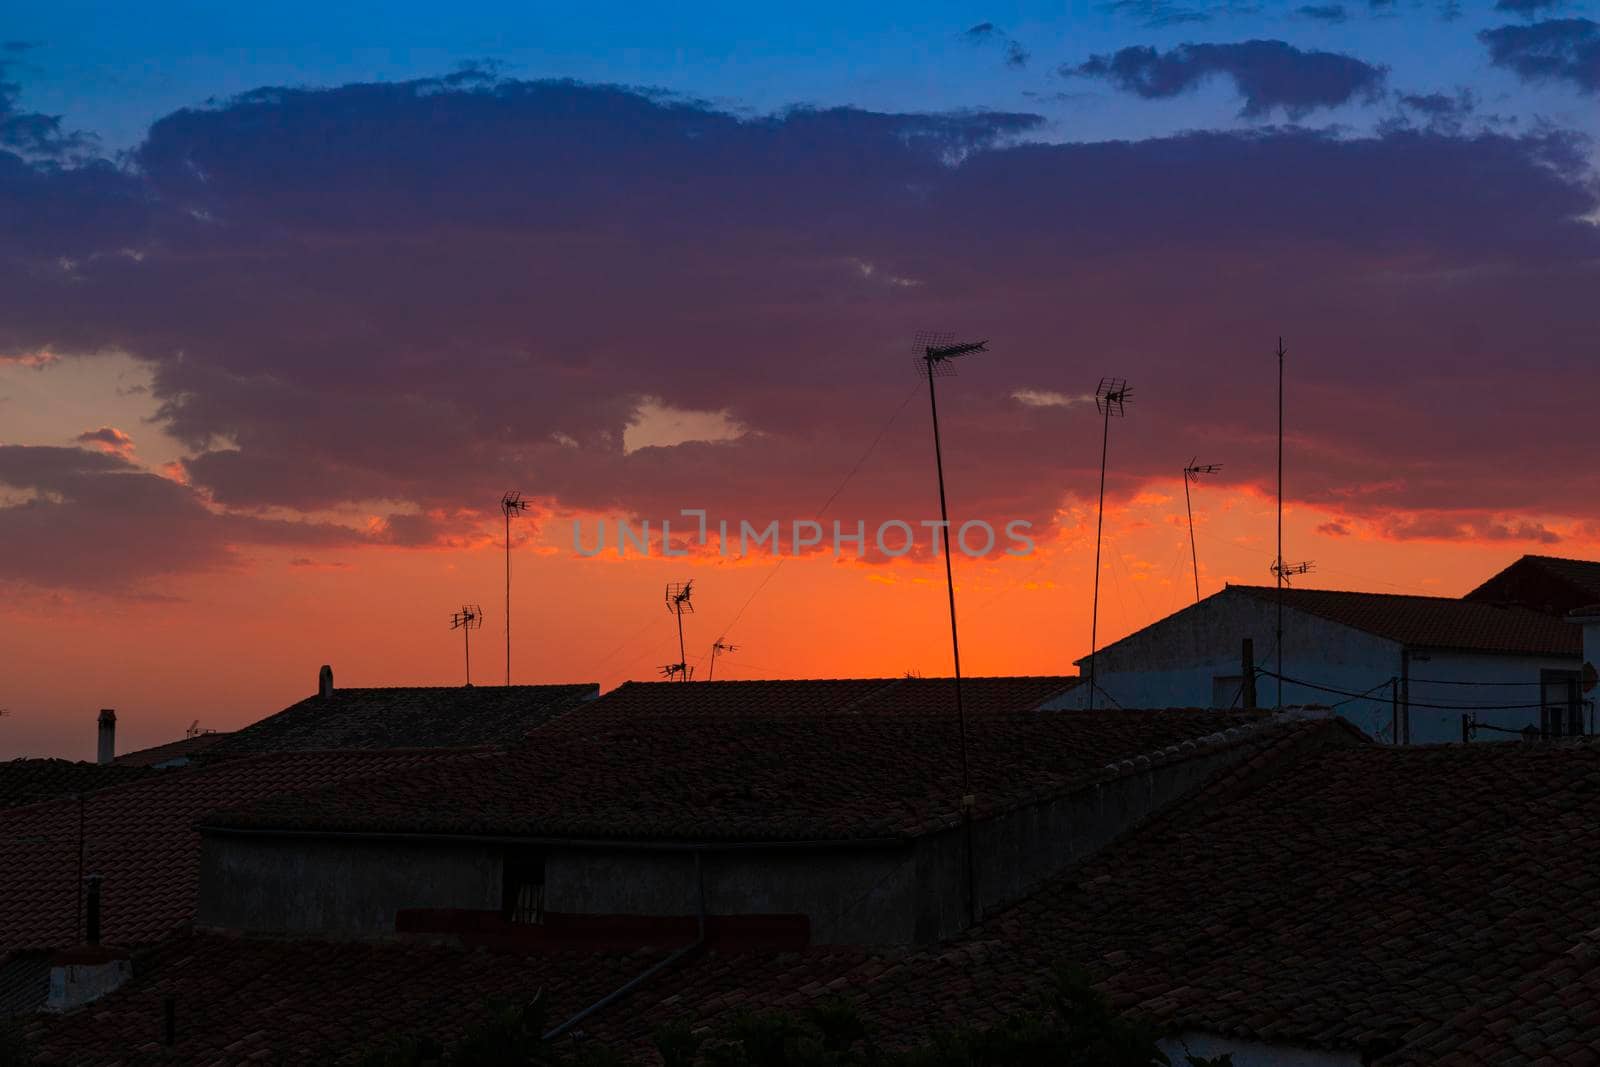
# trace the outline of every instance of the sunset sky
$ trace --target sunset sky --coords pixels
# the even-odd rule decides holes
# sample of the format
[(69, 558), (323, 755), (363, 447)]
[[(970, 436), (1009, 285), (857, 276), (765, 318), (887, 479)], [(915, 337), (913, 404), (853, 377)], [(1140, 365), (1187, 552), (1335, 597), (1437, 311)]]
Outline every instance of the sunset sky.
[(718, 636), (740, 647), (715, 665), (718, 678), (939, 674), (950, 671), (942, 569), (933, 558), (723, 556), (691, 544), (682, 558), (576, 554), (573, 520), (688, 525), (681, 508), (729, 521), (867, 524), (938, 518), (926, 385), (913, 375), (912, 335), (933, 328), (991, 341), (938, 391), (952, 520), (1031, 521), (1038, 551), (955, 561), (967, 673), (1071, 673), (1088, 646), (1100, 432), (1091, 393), (1103, 375), (1127, 377), (1135, 401), (1111, 428), (1100, 637), (1112, 639), (1194, 600), (1181, 468), (1193, 457), (1224, 468), (1193, 488), (1201, 590), (1272, 581), (1277, 340), (1287, 345), (1285, 557), (1317, 561), (1305, 586), (1459, 595), (1524, 552), (1600, 558), (1600, 183), (1600, 13), (1570, 0), (1348, 0), (1344, 4), (1010, 3), (614, 6), (424, 9), (422, 5), (37, 5), (0, 16), (0, 708), (0, 754), (92, 757), (97, 709), (117, 708), (122, 750), (249, 722), (308, 694), (324, 661), (343, 685), (459, 684), (464, 666), (451, 612), (478, 602), (488, 622), (473, 638), (474, 682), (504, 680), (501, 492), (520, 489), (535, 507), (514, 525), (514, 681), (620, 683), (678, 659), (664, 584), (695, 580), (688, 658), (700, 668)]

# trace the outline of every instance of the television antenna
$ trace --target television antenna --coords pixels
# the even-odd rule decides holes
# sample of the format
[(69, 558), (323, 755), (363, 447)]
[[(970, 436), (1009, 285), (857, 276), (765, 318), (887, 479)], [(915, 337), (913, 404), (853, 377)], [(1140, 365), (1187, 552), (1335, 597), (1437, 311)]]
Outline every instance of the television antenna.
[(483, 621), (483, 611), (477, 604), (464, 606), (451, 616), (451, 629), (463, 631), (466, 677), (466, 685), (471, 687), (470, 664), (470, 631), (481, 628)]
[(1304, 575), (1312, 572), (1315, 568), (1315, 561), (1304, 561), (1292, 564), (1284, 563), (1281, 559), (1271, 564), (1269, 568), (1283, 586), (1288, 586), (1292, 584), (1290, 580), (1291, 576)]
[(1191, 502), (1190, 497), (1190, 482), (1198, 482), (1200, 476), (1218, 473), (1221, 469), (1221, 464), (1198, 464), (1196, 456), (1183, 469), (1186, 507), (1191, 545), (1191, 553), (1193, 565), (1196, 602), (1200, 601), (1200, 593), (1198, 575), (1198, 563)]
[(1109, 424), (1112, 417), (1124, 417), (1132, 391), (1124, 378), (1104, 377), (1095, 392), (1096, 408), (1103, 418), (1102, 458), (1101, 462), (1094, 580), (1091, 619), (1091, 650), (1089, 660), (1090, 673), (1087, 700), (1088, 709), (1093, 711), (1096, 688), (1096, 667), (1098, 604), (1105, 481), (1109, 435)]
[(961, 809), (966, 832), (967, 900), (969, 925), (976, 923), (976, 880), (971, 821), (975, 798), (972, 791), (967, 746), (967, 729), (963, 703), (956, 605), (953, 582), (951, 542), (936, 395), (936, 378), (956, 376), (956, 359), (987, 352), (987, 341), (956, 342), (953, 332), (923, 331), (915, 336), (916, 368), (927, 377), (929, 391), (943, 536), (943, 550), (946, 575), (953, 663), (955, 701), (959, 728), (962, 783)]
[(716, 660), (719, 653), (725, 654), (738, 651), (740, 646), (726, 643), (720, 639), (712, 645), (707, 681), (713, 680)]
[(524, 513), (529, 509), (530, 505), (522, 496), (520, 492), (512, 490), (503, 494), (500, 504), (505, 523), (505, 628), (506, 650), (506, 685), (510, 687), (511, 681), (511, 556), (510, 523), (513, 516)]
[(680, 583), (669, 583), (666, 587), (664, 599), (667, 610), (676, 617), (680, 657), (677, 663), (664, 666), (661, 671), (670, 681), (675, 677), (682, 681), (688, 681), (693, 674), (686, 662), (683, 628), (683, 615), (695, 613), (692, 601), (692, 580)]

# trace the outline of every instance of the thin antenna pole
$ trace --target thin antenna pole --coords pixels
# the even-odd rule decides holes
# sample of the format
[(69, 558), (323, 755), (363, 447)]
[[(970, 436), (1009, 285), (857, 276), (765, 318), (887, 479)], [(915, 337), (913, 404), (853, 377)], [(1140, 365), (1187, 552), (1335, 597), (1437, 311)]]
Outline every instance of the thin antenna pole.
[(1103, 528), (1103, 507), (1111, 406), (1107, 404), (1104, 411), (1103, 424), (1102, 460), (1100, 474), (1095, 563), (1091, 620), (1091, 650), (1089, 663), (1090, 671), (1087, 709), (1093, 711), (1096, 689), (1096, 667), (1095, 658), (1097, 647), (1098, 594), (1100, 579), (1101, 555), (1101, 540)]
[(469, 687), (471, 685), (470, 670), (470, 648), (469, 627), (462, 626), (464, 640), (466, 683)]
[[(677, 626), (680, 649), (680, 664), (686, 664), (686, 656), (683, 633), (681, 603), (675, 612), (677, 621)], [(680, 680), (687, 681), (687, 672), (685, 669)]]
[(935, 447), (941, 514), (941, 528), (944, 534), (943, 543), (952, 645), (955, 687), (955, 700), (960, 731), (963, 784), (963, 807), (966, 796), (970, 794), (970, 775), (967, 751), (967, 731), (963, 705), (956, 605), (953, 584), (949, 523), (942, 460), (942, 450), (937, 412), (935, 377), (931, 358), (926, 364)]
[(1189, 488), (1190, 476), (1187, 468), (1184, 473), (1184, 481), (1186, 508), (1191, 544), (1191, 553), (1194, 577), (1195, 598), (1197, 603), (1201, 600), (1198, 579), (1198, 566), (1190, 492)]
[(1276, 661), (1276, 710), (1282, 712), (1283, 607), (1284, 565), (1282, 533), (1283, 471), (1283, 435), (1284, 361), (1285, 351), (1282, 339), (1280, 335), (1276, 352), (1278, 360), (1278, 427), (1277, 450), (1277, 506), (1276, 627), (1275, 651)]
[(511, 561), (510, 526), (511, 508), (503, 507), (505, 522), (505, 629), (506, 651), (506, 686), (511, 686)]

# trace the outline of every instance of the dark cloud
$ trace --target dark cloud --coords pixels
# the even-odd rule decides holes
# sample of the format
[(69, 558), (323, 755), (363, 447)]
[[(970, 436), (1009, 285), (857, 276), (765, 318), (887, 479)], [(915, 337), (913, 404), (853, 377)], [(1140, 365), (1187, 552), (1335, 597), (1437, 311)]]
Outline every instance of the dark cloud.
[(1325, 5), (1311, 5), (1303, 6), (1297, 9), (1299, 14), (1305, 17), (1332, 23), (1341, 23), (1347, 20), (1348, 12), (1342, 4), (1327, 4)]
[(1030, 58), (1030, 53), (1024, 45), (1004, 32), (992, 22), (983, 22), (968, 29), (962, 36), (974, 45), (983, 45), (994, 42), (1002, 47), (1005, 65), (1014, 69), (1025, 68)]
[(1135, 18), (1143, 25), (1151, 28), (1190, 23), (1201, 23), (1210, 21), (1211, 15), (1204, 7), (1191, 7), (1168, 0), (1116, 0), (1103, 6), (1106, 11)]
[(1504, 12), (1529, 16), (1545, 9), (1561, 6), (1564, 0), (1498, 0), (1494, 5), (1494, 10)]
[(1164, 53), (1147, 46), (1126, 47), (1111, 55), (1097, 55), (1081, 65), (1062, 67), (1063, 75), (1100, 78), (1125, 91), (1150, 99), (1171, 97), (1192, 90), (1210, 77), (1230, 77), (1244, 101), (1243, 116), (1260, 118), (1279, 108), (1291, 118), (1299, 118), (1318, 108), (1334, 107), (1356, 99), (1375, 100), (1383, 87), (1386, 71), (1346, 55), (1319, 51), (1306, 51), (1277, 40), (1253, 40), (1232, 44), (1184, 44)]
[(235, 544), (296, 545), (349, 545), (364, 540), (358, 533), (328, 525), (215, 514), (190, 488), (144, 471), (114, 452), (36, 446), (0, 445), (0, 485), (20, 499), (0, 506), (0, 582), (18, 582), (49, 588), (72, 588), (125, 596), (168, 596), (160, 582), (175, 575), (238, 565)]
[(1349, 537), (1352, 532), (1348, 524), (1342, 521), (1331, 521), (1317, 526), (1317, 532), (1330, 537)]
[(1464, 90), (1454, 96), (1441, 93), (1415, 94), (1401, 94), (1396, 98), (1402, 106), (1430, 117), (1439, 118), (1457, 118), (1471, 113), (1475, 107), (1475, 98), (1469, 91)]
[(1524, 26), (1507, 26), (1481, 31), (1477, 36), (1488, 47), (1491, 60), (1495, 65), (1512, 69), (1523, 81), (1566, 81), (1589, 93), (1600, 91), (1600, 24), (1583, 17), (1544, 21)]
[[(1118, 437), (1112, 494), (1171, 475), (1171, 455), (1203, 435), (1240, 485), (1271, 483), (1270, 348), (1279, 330), (1290, 335), (1293, 496), (1363, 523), (1405, 509), (1600, 515), (1600, 478), (1582, 435), (1550, 435), (1600, 406), (1600, 388), (1586, 374), (1600, 236), (1580, 217), (1597, 207), (1579, 144), (1554, 134), (1520, 138), (1406, 129), (1366, 138), (1296, 129), (1190, 134), (1131, 143), (1027, 144), (1040, 119), (1016, 114), (905, 115), (802, 110), (746, 120), (691, 102), (591, 85), (444, 80), (258, 93), (156, 122), (133, 167), (0, 166), (0, 185), (50, 210), (1, 216), (0, 354), (123, 351), (150, 367), (160, 428), (188, 445), (187, 486), (83, 449), (25, 449), (0, 478), (29, 499), (0, 508), (0, 574), (49, 584), (135, 582), (177, 570), (236, 565), (238, 545), (293, 545), (308, 560), (359, 544), (434, 545), (469, 535), (511, 485), (558, 508), (619, 509), (657, 520), (688, 506), (752, 522), (808, 516), (884, 435), (826, 518), (927, 517), (927, 439), (904, 367), (911, 331), (941, 323), (992, 338), (994, 352), (940, 391), (949, 485), (963, 515), (1052, 523), (1064, 494), (1094, 494), (1099, 429), (1079, 406), (1018, 407), (1018, 388), (1078, 396), (1111, 370), (1133, 379), (1142, 402)], [(623, 448), (645, 399), (750, 429), (731, 440)], [(258, 517), (396, 501), (376, 533)], [(1525, 378), (1569, 383), (1505, 404), (1510, 352)], [(1092, 361), (1061, 359), (1063, 337)], [(119, 508), (93, 507), (109, 485)]]
[(81, 160), (94, 150), (96, 143), (92, 136), (79, 132), (64, 130), (59, 117), (26, 110), (21, 106), (22, 86), (11, 79), (11, 64), (4, 56), (20, 54), (32, 47), (25, 42), (12, 41), (5, 44), (0, 53), (0, 156), (11, 153), (31, 158), (53, 160)]

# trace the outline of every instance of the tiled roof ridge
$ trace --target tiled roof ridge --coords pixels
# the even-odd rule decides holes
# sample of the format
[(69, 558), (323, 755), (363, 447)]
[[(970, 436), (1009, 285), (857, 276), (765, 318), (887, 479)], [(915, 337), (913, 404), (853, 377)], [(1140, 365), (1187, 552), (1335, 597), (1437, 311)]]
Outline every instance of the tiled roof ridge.
[(80, 796), (100, 795), (130, 788), (147, 786), (167, 775), (207, 775), (274, 760), (334, 757), (356, 757), (375, 759), (429, 755), (460, 757), (493, 754), (498, 751), (494, 746), (480, 745), (458, 748), (360, 749), (313, 749), (229, 754), (223, 759), (207, 759), (188, 766), (156, 769), (153, 774), (132, 778), (128, 781), (115, 783), (0, 810), (0, 820), (44, 806), (72, 802)]
[[(1516, 605), (1479, 601), (1468, 601), (1463, 598), (1444, 595), (1345, 589), (1309, 588), (1295, 588), (1285, 587), (1284, 592), (1292, 596), (1300, 594), (1322, 594), (1406, 600), (1418, 600), (1471, 605), (1488, 608), (1517, 609)], [(1241, 590), (1250, 593), (1276, 594), (1277, 590), (1275, 586), (1230, 583), (1224, 588)]]
[[(506, 685), (400, 685), (378, 686), (337, 686), (332, 692), (333, 697), (351, 693), (374, 693), (471, 690), (489, 692), (501, 692), (508, 690), (598, 688), (598, 682), (567, 682), (563, 683), (539, 683)], [(290, 707), (296, 706), (308, 700), (320, 699), (319, 694), (312, 693), (296, 701)]]
[[(1136, 832), (1143, 832), (1170, 822), (1189, 811), (1187, 801), (1200, 796), (1209, 804), (1228, 803), (1258, 789), (1291, 769), (1294, 759), (1322, 735), (1336, 733), (1349, 736), (1364, 744), (1372, 744), (1371, 739), (1341, 716), (1309, 718), (1297, 712), (1281, 712), (1266, 718), (1221, 732), (1226, 741), (1219, 745), (1214, 734), (1197, 740), (1208, 743), (1206, 752), (1230, 745), (1258, 743), (1257, 751), (1237, 763), (1224, 767), (1201, 781), (1136, 828)], [(1163, 756), (1174, 748), (1183, 749), (1182, 744), (1161, 750)]]

